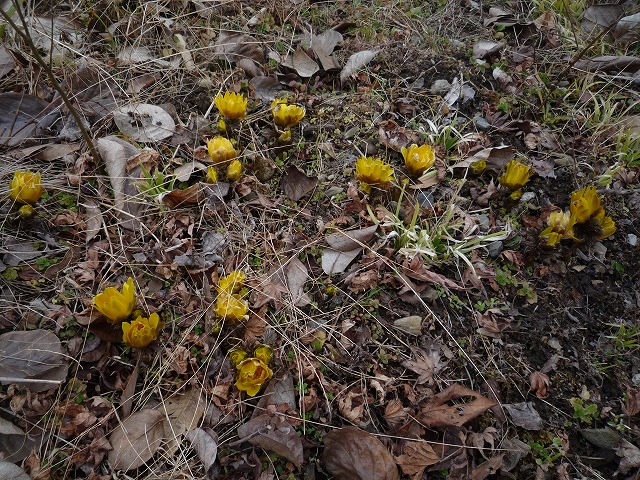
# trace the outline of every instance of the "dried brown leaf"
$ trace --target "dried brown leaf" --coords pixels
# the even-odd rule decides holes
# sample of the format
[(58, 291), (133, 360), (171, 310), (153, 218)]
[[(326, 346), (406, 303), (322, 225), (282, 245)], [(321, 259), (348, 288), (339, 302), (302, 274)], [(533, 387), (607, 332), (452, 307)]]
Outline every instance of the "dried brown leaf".
[(417, 382), (419, 384), (426, 384), (430, 386), (433, 384), (433, 376), (442, 370), (446, 366), (446, 362), (442, 362), (440, 355), (440, 346), (434, 342), (429, 347), (428, 351), (425, 351), (416, 347), (412, 348), (415, 360), (407, 360), (402, 363), (403, 366), (411, 370), (419, 375)]
[(193, 388), (180, 395), (175, 395), (165, 400), (162, 405), (166, 414), (167, 421), (163, 422), (164, 430), (164, 437), (168, 442), (167, 449), (168, 455), (173, 455), (179, 447), (179, 442), (182, 434), (195, 428), (200, 422), (205, 411), (205, 400), (199, 388)]
[(139, 467), (150, 460), (161, 444), (164, 432), (163, 425), (165, 417), (163, 413), (157, 410), (146, 409), (134, 413), (117, 426), (108, 438), (113, 448), (108, 454), (108, 459), (112, 469), (128, 471)]
[(195, 429), (188, 431), (185, 436), (187, 440), (191, 443), (206, 471), (208, 472), (214, 464), (217, 458), (218, 446), (218, 436), (214, 431), (208, 428), (204, 429), (196, 428)]
[(373, 238), (377, 230), (377, 225), (372, 226), (359, 230), (337, 231), (326, 236), (326, 240), (328, 244), (332, 249), (344, 252), (350, 251), (361, 248), (369, 241)]
[(0, 382), (5, 385), (13, 383), (17, 384), (22, 388), (28, 389), (32, 392), (40, 392), (58, 387), (67, 377), (68, 365), (59, 339), (54, 333), (41, 329), (9, 332), (0, 335)]
[(162, 198), (162, 203), (172, 208), (191, 206), (199, 204), (205, 200), (205, 193), (200, 183), (193, 184), (184, 190), (177, 189), (167, 193)]
[(340, 73), (340, 79), (341, 83), (345, 83), (349, 78), (372, 61), (376, 57), (379, 51), (365, 50), (356, 53), (350, 56), (346, 64)]
[(623, 439), (620, 447), (616, 450), (616, 454), (621, 458), (621, 460), (617, 470), (614, 474), (616, 477), (618, 473), (625, 474), (633, 468), (636, 468), (640, 466), (640, 449), (626, 440)]
[(640, 411), (640, 389), (635, 389), (631, 387), (627, 387), (627, 398), (625, 403), (623, 406), (623, 410), (626, 415), (633, 416), (637, 415)]
[(542, 399), (547, 397), (548, 393), (547, 389), (550, 385), (550, 380), (549, 376), (541, 372), (537, 371), (530, 374), (530, 385), (531, 383), (530, 391), (534, 392), (538, 398)]
[(318, 176), (308, 176), (295, 165), (289, 165), (286, 169), (281, 181), (281, 185), (285, 193), (292, 201), (297, 201), (313, 190), (317, 186), (318, 180)]
[(522, 402), (515, 404), (503, 404), (503, 406), (508, 413), (514, 424), (527, 430), (537, 431), (542, 429), (543, 425), (543, 421), (531, 402)]
[(398, 480), (399, 476), (396, 463), (391, 455), (380, 441), (371, 434), (355, 427), (346, 427), (329, 432), (324, 438), (325, 449), (323, 455), (323, 461), (328, 472), (337, 480)]
[[(3, 460), (16, 463), (21, 462), (28, 456), (35, 445), (35, 441), (31, 438), (20, 428), (9, 421), (0, 417), (0, 454)], [(1, 476), (0, 478), (6, 478)]]
[[(459, 427), (470, 421), (485, 412), (497, 403), (468, 388), (456, 383), (436, 395), (423, 406), (418, 419), (428, 427), (445, 427), (452, 426)], [(474, 399), (469, 402), (448, 405), (447, 403), (464, 397), (471, 397)]]
[(407, 442), (403, 450), (403, 455), (395, 457), (396, 462), (401, 468), (404, 474), (412, 476), (416, 480), (421, 479), (423, 473), (426, 468), (439, 462), (441, 458), (434, 450), (428, 442)]
[(274, 452), (290, 461), (298, 467), (304, 462), (303, 448), (301, 440), (293, 426), (289, 423), (284, 415), (276, 414), (272, 416), (268, 414), (264, 414), (253, 418), (239, 427), (237, 431), (239, 437), (268, 451)]

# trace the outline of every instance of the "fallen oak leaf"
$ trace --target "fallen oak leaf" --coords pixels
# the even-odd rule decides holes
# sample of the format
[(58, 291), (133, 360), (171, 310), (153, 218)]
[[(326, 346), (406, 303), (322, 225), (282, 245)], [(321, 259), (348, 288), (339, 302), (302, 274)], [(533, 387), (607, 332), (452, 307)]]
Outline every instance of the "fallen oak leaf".
[[(484, 396), (462, 385), (456, 383), (436, 395), (423, 406), (417, 418), (427, 427), (450, 427), (448, 426), (460, 427), (485, 412), (497, 403)], [(464, 397), (474, 397), (471, 402), (448, 405), (447, 402), (459, 399)]]

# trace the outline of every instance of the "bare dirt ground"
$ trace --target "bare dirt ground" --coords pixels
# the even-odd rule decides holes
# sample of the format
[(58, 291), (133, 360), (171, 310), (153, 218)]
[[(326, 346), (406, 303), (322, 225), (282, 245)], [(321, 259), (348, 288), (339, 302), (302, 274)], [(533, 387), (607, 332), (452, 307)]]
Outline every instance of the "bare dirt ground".
[[(636, 4), (594, 5), (589, 1), (480, 2), (356, 1), (162, 1), (144, 2), (1, 2), (0, 91), (0, 241), (0, 478), (262, 479), (638, 479), (640, 474), (640, 282), (638, 169), (640, 165), (638, 11)], [(131, 277), (135, 291), (125, 324), (157, 315), (162, 324), (142, 346), (97, 306), (96, 294), (122, 288)], [(11, 183), (15, 172), (41, 172), (43, 193), (26, 212)], [(362, 157), (380, 158), (393, 169), (393, 178), (369, 189), (356, 162)], [(405, 164), (402, 148), (429, 144), (436, 164), (415, 176)], [(206, 145), (215, 137), (229, 138), (243, 174), (230, 174)], [(541, 234), (560, 211), (571, 215), (574, 232), (552, 247)], [(214, 99), (228, 91), (248, 99), (245, 116), (226, 118)], [(509, 188), (505, 172), (512, 159), (536, 172), (519, 188)], [(276, 97), (304, 109), (304, 118), (284, 124), (273, 114)], [(597, 207), (585, 221), (575, 222), (579, 195), (593, 186)], [(225, 276), (235, 271), (247, 276), (233, 291), (224, 289)], [(237, 320), (220, 305), (228, 297), (245, 309)], [(615, 222), (615, 234), (604, 233), (602, 217)], [(240, 349), (255, 363), (237, 362)], [(259, 367), (244, 384), (248, 364)]]

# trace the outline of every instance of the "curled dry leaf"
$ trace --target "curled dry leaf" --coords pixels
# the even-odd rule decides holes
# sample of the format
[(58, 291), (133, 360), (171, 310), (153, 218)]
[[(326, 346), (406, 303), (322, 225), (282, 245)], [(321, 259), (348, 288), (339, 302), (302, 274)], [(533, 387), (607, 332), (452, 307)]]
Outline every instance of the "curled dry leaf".
[(187, 440), (191, 443), (206, 471), (208, 472), (214, 464), (217, 458), (218, 444), (218, 436), (214, 431), (208, 428), (207, 429), (195, 428), (195, 429), (188, 431), (185, 436)]
[(285, 416), (277, 414), (273, 416), (267, 414), (263, 414), (253, 418), (249, 421), (239, 427), (237, 431), (239, 437), (268, 451), (274, 452), (290, 461), (298, 467), (304, 462), (303, 448), (301, 440), (295, 429), (287, 420)]
[(324, 437), (325, 449), (323, 455), (323, 461), (328, 472), (338, 480), (398, 480), (399, 476), (396, 463), (391, 455), (380, 441), (371, 434), (355, 427), (345, 427), (331, 432)]
[(416, 480), (421, 479), (423, 473), (426, 468), (439, 462), (441, 458), (434, 450), (428, 442), (407, 442), (403, 450), (403, 454), (394, 458), (401, 468), (404, 474), (412, 476)]
[(358, 52), (350, 56), (346, 64), (340, 73), (340, 79), (341, 83), (345, 83), (350, 77), (358, 72), (362, 68), (372, 61), (376, 57), (379, 51), (365, 50), (364, 51)]
[(163, 421), (165, 417), (163, 413), (157, 410), (146, 409), (134, 413), (117, 426), (108, 438), (113, 448), (108, 454), (109, 463), (114, 470), (131, 470), (141, 466), (150, 460), (159, 447), (163, 439)]
[[(459, 427), (465, 424), (485, 412), (497, 403), (484, 396), (466, 387), (456, 383), (436, 395), (423, 406), (418, 417), (420, 421), (428, 427), (446, 427), (450, 426)], [(446, 403), (465, 397), (471, 397), (474, 399), (469, 402), (449, 405)]]
[(620, 446), (616, 451), (616, 453), (621, 459), (618, 469), (614, 474), (615, 477), (619, 473), (624, 474), (633, 468), (636, 468), (640, 466), (640, 449), (626, 440), (623, 439)]
[(58, 387), (67, 377), (68, 365), (59, 338), (53, 333), (47, 330), (38, 329), (34, 330), (10, 332), (0, 335), (0, 382), (5, 385), (14, 383), (33, 392), (40, 392)]
[(289, 165), (286, 169), (281, 181), (281, 185), (285, 193), (291, 200), (295, 201), (299, 200), (314, 189), (318, 182), (318, 176), (308, 176), (295, 165)]
[(538, 398), (542, 399), (547, 397), (548, 393), (547, 389), (550, 385), (550, 380), (549, 376), (544, 373), (538, 372), (533, 372), (530, 376), (530, 385), (531, 383), (530, 391), (534, 392)]

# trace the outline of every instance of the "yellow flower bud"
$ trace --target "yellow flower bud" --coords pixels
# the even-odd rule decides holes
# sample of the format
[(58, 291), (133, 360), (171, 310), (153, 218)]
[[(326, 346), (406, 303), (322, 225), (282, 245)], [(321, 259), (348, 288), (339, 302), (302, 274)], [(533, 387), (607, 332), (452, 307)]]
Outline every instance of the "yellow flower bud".
[(233, 160), (227, 168), (226, 174), (227, 178), (230, 182), (234, 182), (238, 180), (242, 176), (243, 170), (242, 163), (238, 160)]
[(615, 222), (613, 220), (610, 216), (605, 217), (605, 213), (603, 209), (601, 209), (600, 213), (594, 217), (601, 231), (598, 236), (599, 239), (604, 239), (612, 235), (616, 230)]
[(290, 142), (292, 137), (292, 135), (291, 130), (287, 129), (285, 131), (281, 133), (277, 140), (278, 144), (286, 144)]
[(513, 191), (520, 190), (528, 181), (535, 172), (532, 168), (521, 163), (516, 160), (512, 160), (506, 164), (506, 170), (504, 174), (498, 178), (499, 183)]
[(234, 350), (229, 353), (229, 358), (232, 365), (237, 367), (248, 355), (247, 351), (240, 349), (236, 349), (238, 350)]
[(435, 164), (436, 156), (431, 146), (426, 144), (419, 147), (415, 143), (408, 148), (402, 147), (401, 152), (405, 161), (405, 166), (411, 175), (415, 176), (420, 175)]
[(273, 359), (273, 350), (270, 346), (266, 345), (258, 345), (254, 350), (253, 356), (261, 361), (266, 364), (270, 364)]
[(24, 204), (18, 211), (18, 212), (21, 218), (25, 220), (31, 219), (35, 214), (35, 210), (32, 205), (28, 204)]
[(282, 128), (288, 128), (296, 126), (304, 117), (306, 112), (305, 108), (294, 104), (292, 105), (287, 104), (287, 100), (281, 99), (275, 99), (271, 105), (271, 110), (275, 123)]
[(478, 160), (476, 161), (471, 163), (469, 168), (470, 172), (474, 175), (481, 175), (486, 169), (486, 161), (484, 160)]
[(547, 245), (552, 247), (559, 243), (562, 239), (567, 238), (575, 239), (573, 227), (576, 222), (569, 212), (554, 212), (549, 215), (547, 228), (541, 232), (540, 237), (547, 237)]
[(246, 391), (249, 396), (255, 396), (259, 391), (263, 384), (267, 382), (271, 378), (273, 374), (270, 368), (262, 361), (256, 358), (248, 358), (243, 361), (237, 366), (238, 376), (236, 383), (237, 388), (242, 391)]
[(225, 117), (233, 120), (243, 118), (246, 114), (248, 99), (241, 94), (233, 92), (226, 92), (224, 95), (220, 93), (215, 97), (214, 102), (221, 114)]
[(209, 183), (217, 183), (219, 180), (217, 171), (215, 167), (211, 166), (210, 165), (207, 169), (206, 182)]
[(9, 192), (11, 199), (19, 203), (26, 204), (33, 204), (39, 200), (43, 192), (41, 181), (41, 176), (40, 172), (33, 173), (28, 170), (26, 172), (16, 171), (10, 184)]
[(576, 223), (584, 223), (600, 214), (604, 215), (604, 211), (601, 206), (601, 198), (597, 195), (595, 187), (586, 187), (572, 193), (571, 198), (570, 211)]
[(228, 322), (234, 323), (245, 319), (249, 309), (247, 301), (241, 299), (239, 295), (233, 295), (223, 291), (219, 293), (214, 309), (214, 313), (219, 317)]
[(105, 316), (112, 323), (118, 323), (127, 319), (133, 311), (136, 303), (135, 290), (133, 280), (130, 276), (126, 282), (122, 287), (122, 293), (113, 287), (107, 287), (104, 292), (94, 296), (93, 301), (97, 310)]
[(231, 141), (223, 137), (218, 136), (211, 139), (207, 144), (208, 153), (214, 164), (218, 165), (220, 164), (224, 164), (233, 159), (237, 156), (237, 151), (235, 150)]
[(123, 340), (127, 345), (137, 348), (144, 348), (152, 341), (156, 339), (159, 331), (165, 325), (160, 321), (158, 313), (152, 313), (149, 318), (137, 317), (132, 323), (126, 322), (122, 322)]
[(217, 127), (218, 132), (222, 134), (226, 133), (227, 131), (227, 127), (226, 122), (222, 119), (221, 118), (218, 122)]

